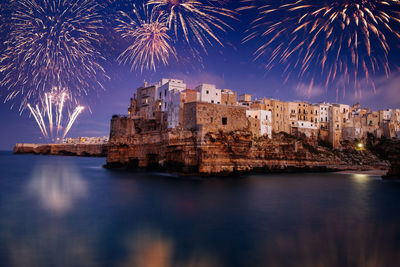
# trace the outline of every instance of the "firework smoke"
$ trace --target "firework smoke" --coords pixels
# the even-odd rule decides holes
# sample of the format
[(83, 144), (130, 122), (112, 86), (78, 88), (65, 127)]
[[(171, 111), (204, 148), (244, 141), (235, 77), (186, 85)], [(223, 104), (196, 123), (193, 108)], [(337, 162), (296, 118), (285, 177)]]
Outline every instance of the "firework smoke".
[(13, 10), (10, 26), (10, 35), (6, 43), (6, 49), (2, 54), (0, 60), (0, 71), (3, 75), (0, 85), (9, 89), (6, 102), (20, 96), (21, 100), (20, 110), (24, 109), (29, 100), (43, 98), (43, 93), (54, 87), (69, 88), (69, 92), (74, 98), (82, 95), (86, 95), (91, 88), (103, 87), (101, 81), (107, 78), (104, 69), (98, 62), (102, 57), (96, 47), (98, 43), (98, 31), (102, 26), (100, 17), (97, 12), (98, 4), (93, 0), (12, 0)]
[[(400, 2), (396, 0), (383, 1), (379, 0), (342, 0), (338, 1), (293, 0), (289, 1), (270, 1), (258, 8), (260, 16), (254, 21), (249, 35), (245, 38), (244, 42), (260, 37), (265, 40), (255, 53), (256, 59), (267, 57), (265, 66), (268, 71), (277, 64), (285, 67), (284, 72), (287, 80), (292, 75), (296, 75), (298, 80), (312, 84), (318, 81), (326, 86), (334, 86), (342, 88), (344, 97), (346, 87), (354, 87), (356, 95), (361, 96), (360, 80), (365, 80), (375, 90), (372, 75), (379, 73), (384, 73), (388, 76), (390, 72), (388, 56), (391, 48), (388, 42), (389, 35), (400, 38), (398, 28), (400, 21)], [(257, 1), (244, 0), (248, 5), (242, 9), (257, 7)]]

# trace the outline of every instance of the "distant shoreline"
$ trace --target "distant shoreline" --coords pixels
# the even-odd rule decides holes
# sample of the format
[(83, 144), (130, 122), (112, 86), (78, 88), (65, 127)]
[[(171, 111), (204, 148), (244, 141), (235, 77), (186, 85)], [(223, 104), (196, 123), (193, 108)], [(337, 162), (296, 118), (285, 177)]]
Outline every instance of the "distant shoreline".
[(48, 155), (75, 156), (84, 157), (107, 157), (107, 144), (31, 144), (17, 143), (13, 149), (14, 154), (25, 154)]

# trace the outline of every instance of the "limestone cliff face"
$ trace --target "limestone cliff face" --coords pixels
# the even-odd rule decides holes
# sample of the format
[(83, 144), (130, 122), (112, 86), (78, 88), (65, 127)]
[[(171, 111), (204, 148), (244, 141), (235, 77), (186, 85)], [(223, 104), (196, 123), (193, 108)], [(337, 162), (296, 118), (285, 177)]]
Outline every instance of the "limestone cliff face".
[(339, 151), (320, 146), (314, 141), (306, 138), (300, 139), (283, 134), (274, 135), (272, 139), (264, 138), (254, 138), (249, 131), (216, 132), (202, 133), (180, 129), (158, 131), (142, 133), (136, 133), (129, 136), (111, 136), (108, 148), (107, 167), (121, 167), (158, 168), (165, 170), (204, 175), (258, 171), (279, 171), (302, 170), (306, 171), (339, 170), (354, 170), (387, 169), (389, 164), (381, 160), (368, 151), (356, 151), (352, 148)]
[(100, 144), (76, 144), (78, 145), (70, 144), (17, 144), (14, 148), (14, 153), (19, 154), (31, 154), (54, 155), (82, 156), (97, 157), (105, 157), (107, 152), (107, 146)]
[(385, 178), (400, 178), (400, 141), (398, 140), (380, 140), (370, 144), (373, 150), (374, 149), (377, 154), (381, 156), (381, 158), (388, 160), (390, 163), (390, 168)]

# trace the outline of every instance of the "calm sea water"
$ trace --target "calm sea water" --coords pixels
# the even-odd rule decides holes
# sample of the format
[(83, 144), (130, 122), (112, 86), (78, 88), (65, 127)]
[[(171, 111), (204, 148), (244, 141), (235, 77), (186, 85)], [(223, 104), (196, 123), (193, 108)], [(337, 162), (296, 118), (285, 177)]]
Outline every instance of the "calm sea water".
[(205, 180), (193, 178), (183, 180), (171, 175), (106, 170), (101, 167), (106, 159), (20, 155), (13, 155), (9, 152), (0, 152), (0, 266), (7, 266), (241, 266), (400, 266), (400, 182), (384, 182), (378, 177), (362, 175), (330, 174), (297, 174), (267, 175)]

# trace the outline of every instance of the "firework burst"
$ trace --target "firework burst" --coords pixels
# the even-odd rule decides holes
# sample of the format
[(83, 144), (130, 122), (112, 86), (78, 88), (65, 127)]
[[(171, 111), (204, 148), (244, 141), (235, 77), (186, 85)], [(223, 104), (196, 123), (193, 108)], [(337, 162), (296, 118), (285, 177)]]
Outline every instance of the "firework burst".
[(216, 31), (226, 32), (227, 29), (232, 29), (230, 25), (221, 18), (236, 19), (235, 17), (236, 13), (234, 11), (214, 5), (220, 1), (180, 0), (150, 0), (147, 5), (154, 5), (157, 10), (167, 15), (167, 19), (168, 27), (174, 31), (176, 39), (183, 32), (184, 40), (190, 44), (190, 41), (194, 41), (201, 45), (201, 46), (206, 51), (206, 44), (210, 44), (214, 41), (223, 46), (221, 41), (216, 32)]
[(157, 63), (161, 63), (167, 65), (169, 57), (176, 55), (174, 48), (170, 45), (171, 39), (168, 33), (168, 27), (166, 23), (166, 18), (161, 14), (156, 14), (150, 10), (147, 6), (141, 6), (140, 10), (135, 4), (133, 10), (134, 16), (130, 16), (124, 12), (120, 11), (121, 18), (117, 20), (119, 24), (116, 29), (117, 32), (120, 32), (122, 37), (131, 40), (132, 44), (118, 57), (118, 62), (121, 64), (125, 64), (129, 62), (132, 65), (131, 70), (135, 70), (140, 69), (143, 73), (143, 69), (154, 70), (155, 72)]
[(29, 100), (43, 98), (44, 93), (54, 87), (63, 88), (68, 88), (70, 93), (74, 98), (82, 95), (86, 95), (91, 88), (103, 87), (101, 81), (108, 79), (103, 68), (98, 62), (102, 58), (96, 46), (98, 42), (98, 31), (102, 26), (102, 22), (97, 12), (98, 4), (92, 0), (12, 0), (14, 10), (11, 19), (10, 36), (6, 43), (6, 48), (0, 59), (0, 71), (3, 75), (0, 85), (8, 88), (9, 92), (6, 98), (6, 102), (20, 96), (21, 100), (20, 110), (24, 109)]
[(257, 7), (259, 11), (259, 17), (254, 21), (249, 35), (245, 38), (245, 42), (260, 36), (265, 41), (255, 53), (256, 59), (267, 56), (266, 70), (268, 70), (277, 65), (283, 65), (287, 80), (292, 75), (298, 75), (297, 80), (309, 82), (311, 86), (318, 81), (324, 84), (326, 88), (331, 85), (343, 89), (343, 97), (346, 87), (354, 87), (356, 95), (361, 96), (361, 89), (359, 81), (364, 80), (375, 90), (372, 75), (384, 73), (388, 76), (391, 70), (388, 57), (391, 47), (388, 40), (393, 37), (397, 40), (400, 36), (398, 29), (400, 21), (400, 2), (396, 0), (351, 0), (329, 1), (301, 0), (279, 1), (278, 3), (271, 1), (258, 7), (256, 1), (243, 0), (248, 4), (244, 9)]
[(29, 103), (27, 103), (27, 107), (34, 118), (43, 136), (48, 139), (57, 140), (63, 139), (68, 133), (78, 117), (85, 108), (82, 106), (77, 106), (72, 113), (68, 111), (67, 122), (66, 126), (63, 126), (63, 114), (65, 110), (66, 103), (70, 97), (68, 91), (64, 90), (58, 90), (57, 88), (53, 88), (52, 92), (45, 93), (44, 96), (39, 103), (33, 106)]

